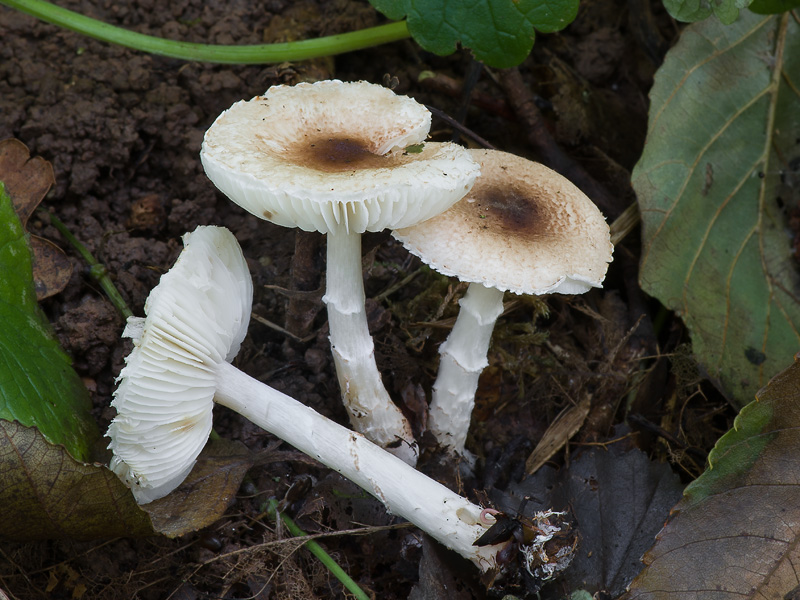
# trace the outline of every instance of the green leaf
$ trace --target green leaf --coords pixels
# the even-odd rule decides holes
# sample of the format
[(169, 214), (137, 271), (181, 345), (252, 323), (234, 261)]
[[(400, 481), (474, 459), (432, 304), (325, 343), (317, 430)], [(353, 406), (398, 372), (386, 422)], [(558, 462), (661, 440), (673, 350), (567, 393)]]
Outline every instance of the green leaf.
[(90, 444), (100, 436), (90, 413), (91, 405), (87, 390), (71, 366), (71, 362), (53, 337), (48, 322), (38, 306), (32, 278), (31, 257), (22, 227), (2, 183), (0, 183), (0, 324), (0, 418), (37, 428), (48, 441), (54, 444), (63, 444), (74, 459), (88, 461)]
[(740, 10), (748, 7), (753, 0), (664, 0), (664, 6), (672, 17), (678, 20), (686, 22), (695, 22), (706, 19), (713, 13), (723, 24), (730, 25), (737, 20)]
[(800, 7), (800, 0), (753, 0), (749, 7), (749, 10), (758, 14), (779, 14)]
[(800, 277), (791, 249), (787, 211), (796, 204), (800, 150), (800, 24), (789, 15), (762, 17), (746, 11), (732, 27), (710, 20), (687, 27), (657, 73), (652, 87), (648, 134), (643, 154), (632, 175), (643, 222), (643, 253), (639, 275), (643, 289), (679, 314), (691, 332), (695, 356), (712, 380), (741, 407), (750, 401), (761, 385), (787, 365), (788, 359), (800, 346)]
[(685, 598), (703, 598), (709, 600), (738, 598), (797, 598), (791, 593), (800, 583), (796, 566), (800, 560), (800, 465), (797, 458), (800, 454), (800, 364), (797, 356), (794, 364), (774, 378), (758, 395), (758, 400), (743, 408), (732, 429), (719, 440), (710, 457), (710, 466), (703, 475), (687, 487), (683, 498), (673, 510), (671, 518), (658, 536), (655, 546), (644, 555), (645, 568), (630, 586), (630, 593), (621, 600), (681, 600)]
[(535, 30), (545, 33), (561, 30), (576, 18), (579, 0), (475, 0), (452, 2), (445, 0), (370, 0), (371, 4), (389, 18), (397, 20), (407, 17), (408, 28), (415, 41), (424, 49), (439, 55), (447, 55), (453, 53), (459, 43), (471, 49), (477, 59), (493, 67), (506, 68), (518, 65), (529, 55), (534, 42)]

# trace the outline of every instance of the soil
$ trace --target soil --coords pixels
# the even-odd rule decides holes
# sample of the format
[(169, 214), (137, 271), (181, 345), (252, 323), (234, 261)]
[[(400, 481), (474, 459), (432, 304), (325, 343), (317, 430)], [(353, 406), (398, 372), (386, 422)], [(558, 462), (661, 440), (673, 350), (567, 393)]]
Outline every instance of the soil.
[[(644, 142), (648, 92), (654, 72), (677, 29), (656, 2), (593, 0), (581, 4), (579, 18), (562, 33), (539, 36), (532, 55), (517, 70), (522, 87), (506, 72), (484, 69), (470, 97), (463, 87), (474, 63), (466, 50), (445, 58), (430, 55), (409, 41), (336, 57), (296, 64), (236, 66), (188, 63), (103, 44), (0, 6), (0, 139), (15, 137), (53, 164), (57, 181), (42, 206), (59, 217), (106, 268), (134, 314), (142, 315), (145, 298), (181, 251), (180, 235), (204, 224), (224, 225), (234, 231), (249, 261), (255, 285), (254, 313), (263, 321), (253, 321), (236, 365), (341, 423), (346, 423), (331, 359), (321, 295), (324, 242), (319, 235), (298, 233), (254, 218), (224, 198), (205, 177), (198, 157), (204, 131), (232, 102), (259, 94), (272, 85), (335, 77), (344, 80), (393, 81), (396, 90), (456, 117), (465, 101), (464, 125), (495, 147), (551, 164), (553, 146), (605, 192), (601, 206), (611, 222), (633, 201), (628, 176)], [(549, 460), (563, 466), (582, 444), (606, 441), (618, 433), (628, 411), (640, 412), (647, 423), (661, 423), (667, 398), (685, 398), (702, 387), (697, 378), (676, 373), (658, 353), (674, 351), (686, 336), (669, 317), (656, 333), (651, 322), (660, 308), (642, 295), (636, 283), (637, 244), (635, 231), (619, 245), (604, 288), (576, 298), (520, 299), (509, 296), (481, 386), (468, 447), (477, 457), (476, 472), (456, 482), (448, 472), (439, 475), (475, 499), (475, 490), (500, 488), (517, 478), (528, 454), (560, 411), (588, 397), (592, 406), (581, 430)], [(0, 554), (0, 588), (14, 598), (342, 598), (342, 587), (308, 554), (291, 545), (264, 546), (279, 535), (262, 508), (267, 497), (282, 498), (293, 482), (310, 477), (311, 489), (295, 504), (297, 520), (309, 531), (333, 531), (395, 523), (377, 502), (363, 497), (330, 472), (287, 451), (282, 460), (252, 469), (229, 511), (216, 524), (173, 541), (162, 537), (81, 542), (64, 540), (4, 545)], [(421, 432), (438, 353), (465, 288), (423, 268), (385, 233), (365, 236), (364, 260), (370, 322), (386, 387)], [(140, 32), (186, 41), (223, 44), (252, 44), (329, 35), (377, 24), (383, 20), (368, 4), (351, 0), (255, 1), (60, 0), (61, 6)], [(41, 303), (91, 392), (98, 422), (104, 429), (114, 413), (108, 405), (129, 344), (119, 338), (125, 322), (88, 275), (85, 265), (40, 212), (33, 215), (28, 229), (65, 247), (75, 270), (65, 290)], [(326, 538), (323, 543), (352, 577), (378, 599), (437, 597), (482, 598), (487, 594), (472, 566), (449, 558), (442, 563), (459, 590), (440, 597), (419, 582), (422, 558), (434, 552), (413, 527)], [(238, 417), (218, 411), (215, 430), (256, 450), (274, 447), (275, 439)], [(657, 460), (672, 458), (677, 472), (688, 471), (657, 441), (653, 431), (627, 439)], [(706, 450), (714, 438), (688, 427), (683, 442)], [(433, 139), (449, 140), (455, 131), (449, 121), (434, 119)], [(531, 118), (552, 137), (552, 146), (531, 142)], [(438, 452), (428, 447), (419, 468), (434, 471)], [(693, 413), (701, 423), (721, 402), (712, 400)], [(293, 337), (263, 322), (290, 329)], [(464, 133), (464, 144), (479, 145)]]

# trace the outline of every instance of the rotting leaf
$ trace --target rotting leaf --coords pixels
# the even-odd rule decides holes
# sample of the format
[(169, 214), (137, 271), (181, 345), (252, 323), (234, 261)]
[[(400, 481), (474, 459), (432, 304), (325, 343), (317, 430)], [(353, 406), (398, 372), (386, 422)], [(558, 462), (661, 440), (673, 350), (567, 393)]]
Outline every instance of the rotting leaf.
[(104, 467), (79, 463), (69, 456), (63, 447), (49, 443), (36, 429), (23, 426), (16, 422), (0, 420), (0, 506), (4, 507), (0, 526), (0, 538), (21, 541), (58, 538), (85, 540), (124, 536), (151, 535), (153, 531), (146, 514), (139, 509), (130, 492), (112, 472)]
[(415, 41), (425, 50), (441, 55), (452, 54), (459, 43), (471, 49), (477, 59), (492, 67), (507, 68), (520, 64), (529, 54), (534, 43), (535, 29), (546, 34), (561, 30), (576, 18), (579, 0), (480, 0), (472, 2), (449, 2), (445, 0), (370, 0), (371, 4), (390, 19), (399, 20), (406, 16), (409, 30)]
[(794, 364), (778, 375), (757, 395), (757, 400), (743, 408), (732, 429), (720, 439), (709, 457), (710, 468), (690, 485), (652, 548), (643, 559), (647, 566), (635, 580), (624, 600), (664, 600), (702, 597), (708, 600), (739, 598), (790, 598), (800, 582), (797, 566), (800, 560), (800, 452), (800, 357), (796, 355)]
[(243, 444), (222, 439), (211, 442), (202, 452), (195, 467), (182, 486), (166, 497), (142, 507), (138, 506), (128, 488), (104, 465), (79, 463), (67, 454), (62, 446), (50, 444), (35, 428), (25, 427), (16, 422), (0, 420), (0, 502), (4, 510), (0, 525), (0, 538), (18, 541), (63, 538), (89, 540), (123, 536), (138, 537), (159, 534), (175, 537), (204, 528), (219, 519), (234, 501), (236, 493), (247, 471), (253, 465), (253, 457)]
[[(24, 228), (34, 211), (55, 181), (52, 165), (40, 157), (30, 158), (29, 149), (17, 139), (7, 139), (0, 142), (0, 181), (4, 182), (8, 194), (11, 198), (14, 208)], [(37, 299), (41, 300), (61, 292), (66, 286), (71, 276), (73, 267), (63, 250), (48, 240), (31, 234), (29, 242), (33, 258), (33, 276)]]
[(579, 534), (579, 545), (573, 562), (560, 578), (568, 589), (584, 589), (592, 593), (605, 592), (617, 597), (641, 569), (640, 557), (650, 546), (672, 507), (680, 498), (683, 486), (668, 464), (651, 462), (644, 453), (636, 449), (627, 451), (613, 445), (606, 448), (593, 448), (577, 456), (570, 465), (559, 470), (546, 466), (521, 482), (510, 486), (507, 492), (492, 494), (496, 507), (512, 514), (519, 509), (524, 497), (531, 497), (525, 506), (525, 514), (531, 514), (538, 509), (570, 510)]
[(143, 506), (142, 509), (148, 513), (156, 530), (169, 537), (177, 537), (203, 528), (218, 520), (233, 502), (244, 477), (254, 462), (252, 453), (242, 443), (217, 438), (205, 446), (190, 474), (181, 486), (167, 496)]
[(10, 199), (0, 183), (0, 324), (0, 419), (19, 422), (25, 426), (36, 427), (49, 442), (63, 445), (76, 460), (88, 461), (90, 444), (100, 436), (91, 414), (91, 404), (87, 390), (71, 366), (71, 361), (52, 336), (49, 324), (37, 304), (31, 276), (31, 259), (22, 226), (13, 209)]
[(735, 24), (727, 27), (712, 19), (687, 27), (656, 75), (652, 90), (648, 134), (643, 154), (632, 175), (643, 223), (643, 249), (640, 278), (643, 289), (680, 315), (690, 331), (696, 358), (710, 377), (739, 407), (749, 402), (769, 378), (784, 368), (800, 343), (800, 277), (790, 246), (787, 212), (798, 203), (796, 175), (800, 161), (800, 24), (794, 14), (761, 17), (746, 10)]

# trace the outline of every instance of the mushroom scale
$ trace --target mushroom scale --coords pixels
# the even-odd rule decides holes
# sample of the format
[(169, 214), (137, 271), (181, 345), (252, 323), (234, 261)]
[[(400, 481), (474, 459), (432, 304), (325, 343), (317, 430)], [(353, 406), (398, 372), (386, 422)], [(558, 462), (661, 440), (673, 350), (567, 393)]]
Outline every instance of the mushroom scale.
[(392, 233), (408, 250), (434, 269), (446, 275), (516, 294), (581, 293), (602, 285), (612, 254), (607, 223), (597, 207), (575, 185), (545, 166), (508, 153), (488, 150), (472, 150), (472, 155), (481, 165), (481, 175), (470, 193), (442, 214), (410, 228), (398, 228)]

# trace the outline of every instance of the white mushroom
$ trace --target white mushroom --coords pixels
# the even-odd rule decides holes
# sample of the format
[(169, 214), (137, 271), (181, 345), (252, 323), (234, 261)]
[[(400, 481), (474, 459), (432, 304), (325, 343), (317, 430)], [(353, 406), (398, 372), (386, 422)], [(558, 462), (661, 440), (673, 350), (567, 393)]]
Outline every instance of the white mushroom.
[(429, 428), (441, 445), (458, 454), (463, 453), (480, 372), (488, 365), (487, 354), (495, 322), (503, 310), (503, 292), (509, 291), (519, 294), (579, 294), (601, 285), (612, 257), (609, 229), (601, 212), (573, 183), (543, 165), (504, 152), (474, 149), (473, 156), (481, 165), (481, 174), (470, 193), (444, 213), (416, 226), (394, 231), (393, 235), (410, 251), (437, 271), (471, 283), (460, 303), (460, 311), (452, 331), (440, 348), (441, 359), (430, 408)]
[(323, 300), (327, 303), (331, 344), (342, 396), (355, 429), (414, 465), (419, 452), (408, 422), (386, 392), (375, 363), (374, 348), (365, 316), (360, 240), (362, 232), (410, 226), (442, 212), (469, 191), (479, 170), (465, 149), (453, 144), (423, 144), (430, 126), (430, 112), (410, 98), (396, 95), (384, 87), (363, 82), (324, 81), (311, 84), (272, 87), (262, 96), (236, 103), (219, 117), (205, 135), (201, 156), (207, 175), (230, 199), (256, 216), (281, 225), (327, 233), (327, 289)]
[(496, 555), (507, 543), (482, 547), (472, 546), (490, 525), (481, 519), (481, 509), (358, 434), (339, 425), (297, 401), (252, 378), (229, 364), (243, 337), (252, 295), (249, 273), (234, 236), (222, 227), (202, 227), (184, 237), (186, 246), (175, 266), (163, 278), (147, 299), (145, 319), (134, 320), (126, 332), (134, 338), (135, 349), (127, 359), (113, 403), (119, 413), (108, 429), (114, 456), (110, 467), (130, 486), (139, 504), (165, 496), (182, 482), (206, 440), (211, 424), (212, 400), (230, 408), (361, 486), (382, 502), (391, 513), (405, 518), (486, 571), (496, 566)]

